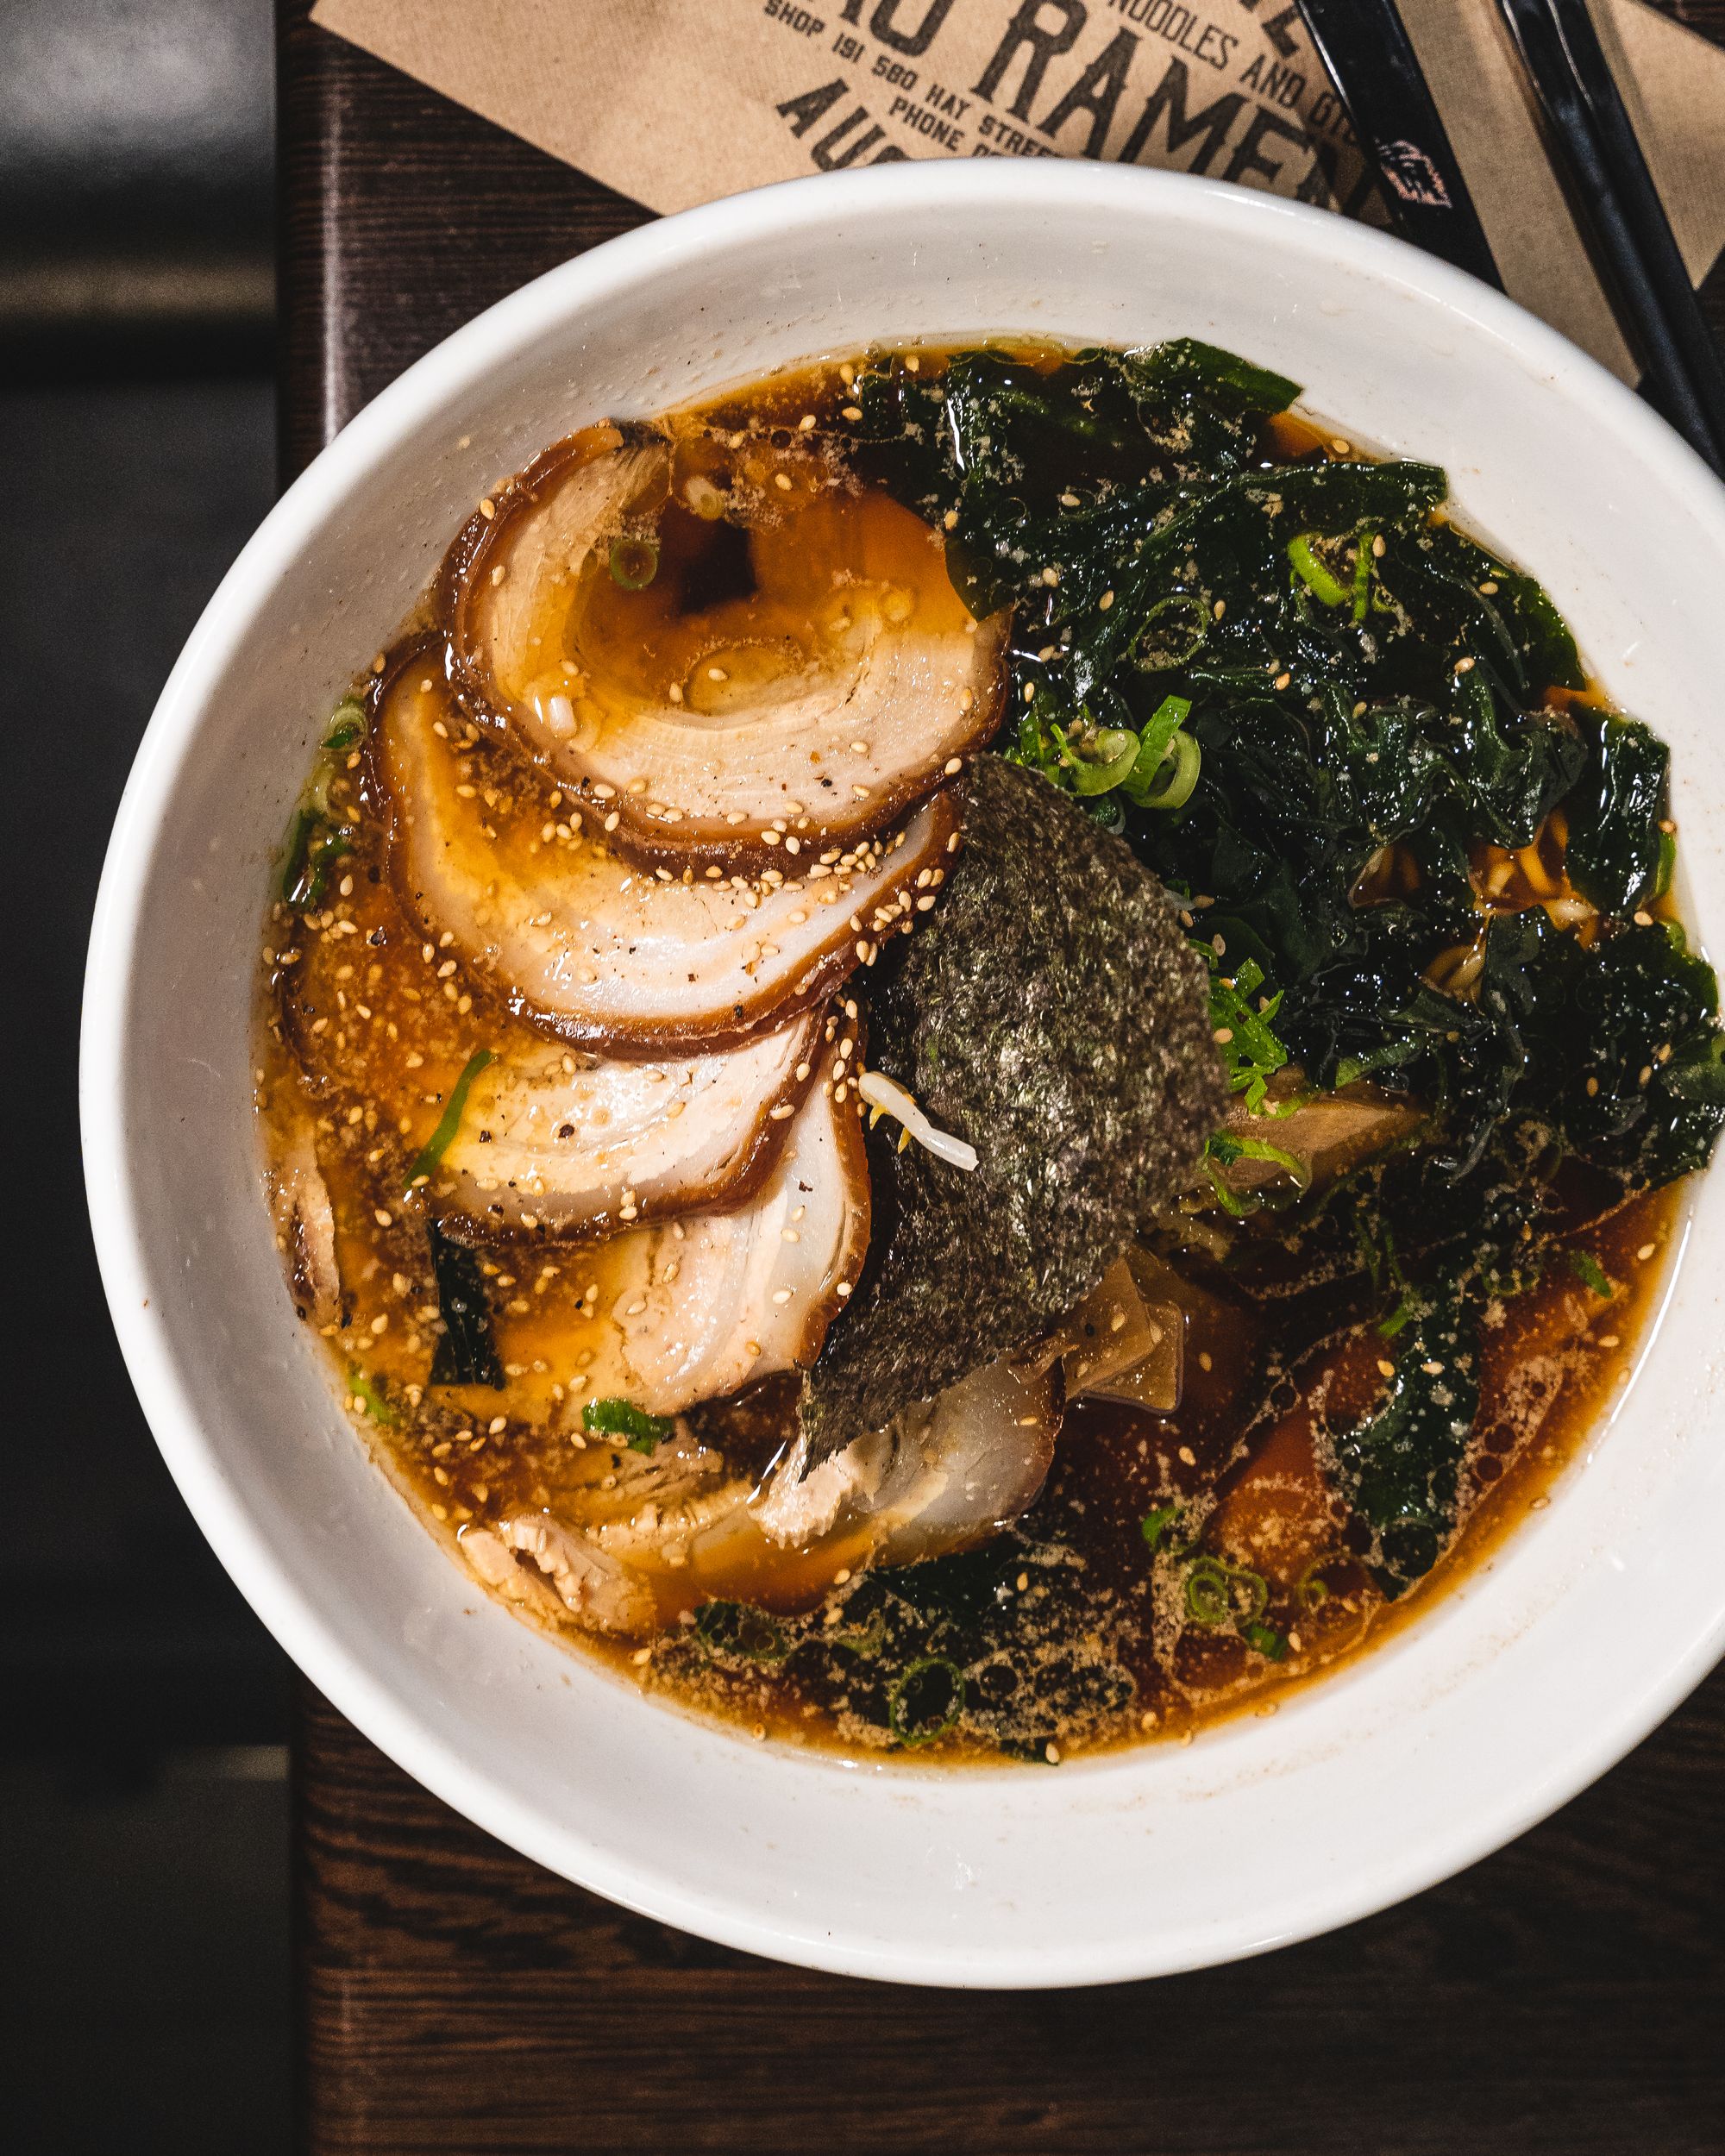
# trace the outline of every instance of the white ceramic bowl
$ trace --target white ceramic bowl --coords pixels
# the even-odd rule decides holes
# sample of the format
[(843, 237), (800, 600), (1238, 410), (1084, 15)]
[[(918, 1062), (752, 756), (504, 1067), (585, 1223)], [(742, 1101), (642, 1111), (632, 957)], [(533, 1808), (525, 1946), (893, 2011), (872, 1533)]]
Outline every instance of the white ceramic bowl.
[(377, 398), (287, 492), (221, 586), (165, 688), (122, 804), (99, 899), (86, 990), (82, 1105), (90, 1200), (113, 1315), (147, 1413), (187, 1503), (259, 1614), (317, 1686), (380, 1746), (448, 1802), (530, 1857), (618, 1902), (738, 1948), (880, 1978), (976, 1985), (1064, 1984), (1139, 1977), (1244, 1955), (1369, 1913), (1475, 1860), (1573, 1795), (1665, 1716), (1725, 1650), (1725, 1446), (1719, 1435), (1725, 1180), (1699, 1188), (1654, 1342), (1608, 1428), (1496, 1559), (1390, 1644), (1268, 1716), (1239, 1719), (1184, 1749), (1159, 1745), (1048, 1771), (877, 1768), (759, 1745), (656, 1705), (484, 1601), (370, 1465), (281, 1287), (248, 1104), (254, 961), (267, 876), (321, 719), (353, 668), (390, 636), (475, 497), (546, 442), (603, 415), (647, 414), (803, 357), (892, 340), (1010, 331), (1129, 344), (1189, 334), (1236, 348), (1307, 384), (1307, 404), (1382, 448), (1445, 464), (1467, 523), (1545, 579), (1609, 687), (1672, 743), (1689, 919), (1725, 945), (1725, 803), (1716, 775), (1725, 492), (1628, 390), (1510, 303), (1396, 242), (1329, 216), (1228, 186), (1110, 167), (994, 161), (902, 165), (781, 185), (657, 223), (562, 266), (462, 329)]

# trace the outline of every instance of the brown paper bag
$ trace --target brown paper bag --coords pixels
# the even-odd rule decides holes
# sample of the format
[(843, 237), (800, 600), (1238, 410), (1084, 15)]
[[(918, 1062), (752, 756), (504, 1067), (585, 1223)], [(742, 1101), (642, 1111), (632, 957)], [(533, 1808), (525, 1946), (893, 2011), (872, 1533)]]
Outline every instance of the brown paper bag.
[[(1292, 0), (318, 0), (313, 20), (621, 191), (666, 212), (779, 179), (922, 156), (1075, 155), (1201, 172), (1384, 222), (1374, 185)], [(1402, 9), (1510, 292), (1628, 379), (1634, 370), (1550, 165), (1493, 0), (1402, 0)], [(1703, 276), (1725, 242), (1725, 54), (1634, 0), (1602, 0), (1599, 22), (1692, 275)]]

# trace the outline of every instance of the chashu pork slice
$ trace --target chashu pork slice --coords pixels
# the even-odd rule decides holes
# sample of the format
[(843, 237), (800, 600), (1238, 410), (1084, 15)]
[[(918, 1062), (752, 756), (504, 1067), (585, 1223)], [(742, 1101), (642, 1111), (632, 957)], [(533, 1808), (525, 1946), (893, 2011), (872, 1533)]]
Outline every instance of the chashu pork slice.
[(603, 1235), (645, 1221), (743, 1203), (769, 1174), (822, 1054), (825, 1013), (818, 1008), (729, 1050), (647, 1062), (582, 1056), (538, 1040), (492, 1062), (474, 1079), (459, 1126), (437, 1171), (441, 1198), (453, 1180), (444, 1219), (476, 1236), (517, 1231), (559, 1237)]
[(617, 845), (647, 863), (760, 867), (794, 834), (812, 847), (850, 846), (903, 817), (994, 730), (1003, 705), (1005, 615), (978, 624), (952, 589), (938, 541), (907, 510), (830, 481), (776, 496), (786, 505), (746, 533), (749, 589), (706, 606), (681, 605), (679, 574), (689, 511), (666, 499), (674, 467), (671, 444), (638, 430), (593, 428), (545, 454), (472, 519), (447, 557), (440, 592), (456, 692), (470, 715), (508, 731), (580, 798), (617, 817)]
[(590, 1401), (619, 1396), (657, 1415), (671, 1415), (768, 1376), (803, 1367), (812, 1361), (856, 1282), (867, 1246), (869, 1217), (867, 1162), (854, 1090), (824, 1084), (812, 1090), (790, 1125), (789, 1138), (774, 1169), (756, 1196), (739, 1207), (629, 1231), (593, 1253), (592, 1315), (571, 1332), (575, 1367), (568, 1382), (572, 1421)]
[(649, 871), (614, 853), (602, 816), (577, 810), (561, 789), (461, 719), (444, 682), (437, 647), (418, 644), (380, 679), (374, 698), (372, 776), (388, 801), (391, 872), (407, 909), (433, 943), (451, 937), (454, 955), (522, 1017), (566, 1041), (629, 1059), (732, 1045), (821, 1000), (888, 934), (910, 926), (943, 882), (957, 840), (957, 812), (947, 793), (936, 794), (900, 830), (844, 851), (804, 852), (757, 880)]

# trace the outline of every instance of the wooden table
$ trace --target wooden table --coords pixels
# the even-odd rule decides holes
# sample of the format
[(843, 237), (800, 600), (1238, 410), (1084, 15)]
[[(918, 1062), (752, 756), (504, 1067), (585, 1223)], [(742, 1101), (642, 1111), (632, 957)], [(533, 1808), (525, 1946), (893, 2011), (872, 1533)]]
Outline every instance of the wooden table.
[[(1467, 1874), (1383, 1915), (1278, 1955), (1180, 1978), (1088, 1992), (944, 1995), (809, 1974), (710, 1946), (619, 1910), (535, 1867), (446, 1810), (304, 1689), (297, 1742), (300, 2006), (305, 2137), (318, 2156), (513, 2151), (944, 2152), (944, 2155), (1446, 2156), (1716, 2155), (1725, 2147), (1725, 1670), (1632, 1758), (1553, 1820)], [(480, 309), (569, 254), (643, 221), (647, 212), (308, 26), (304, 0), (282, 0), (285, 469), (292, 472), (402, 367)], [(1725, 0), (1673, 9), (1725, 23)]]

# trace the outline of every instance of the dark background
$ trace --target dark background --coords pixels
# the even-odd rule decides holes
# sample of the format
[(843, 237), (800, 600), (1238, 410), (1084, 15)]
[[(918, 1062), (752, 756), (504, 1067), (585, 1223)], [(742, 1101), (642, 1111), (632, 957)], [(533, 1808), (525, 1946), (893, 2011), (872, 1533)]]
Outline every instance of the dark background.
[(85, 941), (107, 832), (137, 743), (179, 645), (274, 494), (273, 28), (270, 0), (6, 0), (0, 7), (0, 449), (9, 558), (0, 616), (0, 735), (18, 749), (5, 795), (7, 878), (16, 933), (6, 1123), (15, 1181), (3, 1447), (8, 1520), (0, 1554), (0, 2144), (22, 2156), (85, 2150), (266, 2156), (291, 2146), (287, 1666), (206, 1549), (172, 1486), (136, 1406), (104, 1314), (77, 1169), (75, 1045)]

